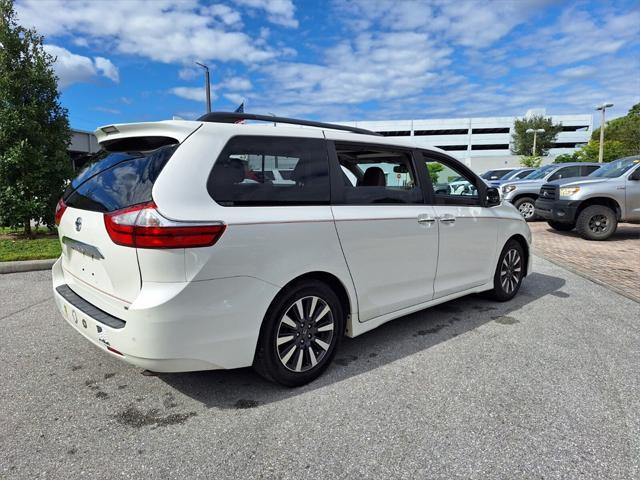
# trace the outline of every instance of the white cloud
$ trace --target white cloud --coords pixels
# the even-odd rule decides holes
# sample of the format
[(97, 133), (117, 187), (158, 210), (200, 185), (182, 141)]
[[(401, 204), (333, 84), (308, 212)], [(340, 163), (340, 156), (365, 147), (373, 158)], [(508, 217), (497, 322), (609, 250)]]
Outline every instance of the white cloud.
[(202, 6), (197, 1), (162, 0), (118, 1), (106, 3), (87, 0), (70, 2), (63, 0), (22, 0), (17, 3), (16, 8), (20, 22), (26, 26), (35, 26), (44, 36), (68, 36), (84, 38), (87, 44), (113, 50), (119, 53), (137, 55), (165, 63), (190, 63), (195, 60), (212, 61), (236, 61), (250, 64), (267, 60), (276, 56), (278, 52), (267, 45), (258, 46), (248, 34), (230, 29), (239, 26), (239, 16), (229, 7), (222, 5)]
[(299, 24), (295, 17), (295, 7), (291, 0), (235, 0), (236, 4), (256, 9), (264, 10), (267, 14), (267, 19), (272, 23), (293, 28), (297, 28)]
[(202, 69), (190, 68), (183, 68), (178, 71), (178, 77), (183, 80), (188, 81), (192, 80), (199, 77), (203, 75)]
[[(169, 92), (179, 97), (189, 100), (201, 102), (205, 102), (206, 98), (206, 93), (204, 87), (174, 87), (169, 90)], [(212, 93), (212, 98), (216, 98), (213, 92)]]
[(119, 71), (111, 61), (103, 57), (95, 57), (94, 62), (97, 70), (104, 76), (116, 83), (119, 83)]
[(95, 60), (88, 57), (75, 54), (64, 48), (58, 46), (46, 44), (44, 50), (55, 58), (53, 66), (56, 74), (59, 78), (59, 84), (60, 88), (65, 88), (71, 84), (89, 82), (99, 76), (103, 76), (115, 82), (119, 82), (119, 75), (118, 70), (108, 59), (101, 57), (95, 57)]

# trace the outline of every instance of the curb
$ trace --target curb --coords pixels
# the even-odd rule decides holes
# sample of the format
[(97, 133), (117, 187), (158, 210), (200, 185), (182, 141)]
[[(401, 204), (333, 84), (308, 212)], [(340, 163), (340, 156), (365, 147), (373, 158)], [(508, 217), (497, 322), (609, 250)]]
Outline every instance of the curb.
[(4, 274), (22, 272), (38, 271), (51, 269), (53, 265), (57, 260), (57, 258), (53, 259), (38, 260), (18, 261), (0, 262), (0, 274)]

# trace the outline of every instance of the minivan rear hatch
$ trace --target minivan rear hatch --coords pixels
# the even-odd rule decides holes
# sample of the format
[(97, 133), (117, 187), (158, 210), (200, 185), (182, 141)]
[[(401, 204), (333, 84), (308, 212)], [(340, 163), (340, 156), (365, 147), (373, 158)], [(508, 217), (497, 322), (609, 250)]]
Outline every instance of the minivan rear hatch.
[(61, 200), (58, 231), (62, 246), (61, 264), (67, 284), (80, 295), (90, 301), (98, 297), (108, 303), (132, 303), (141, 289), (141, 278), (136, 248), (116, 244), (111, 239), (105, 225), (104, 214), (151, 201), (153, 185), (164, 166), (177, 148), (177, 140), (166, 137), (162, 141), (156, 137), (150, 142), (149, 137), (127, 138), (118, 145), (125, 147), (127, 151), (103, 151), (92, 157), (82, 172), (70, 183)]

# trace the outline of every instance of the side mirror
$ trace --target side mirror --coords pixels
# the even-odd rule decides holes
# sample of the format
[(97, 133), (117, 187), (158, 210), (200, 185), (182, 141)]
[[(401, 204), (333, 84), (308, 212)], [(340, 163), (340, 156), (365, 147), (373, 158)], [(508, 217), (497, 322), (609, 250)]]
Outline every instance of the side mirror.
[(497, 206), (501, 204), (500, 194), (498, 189), (494, 187), (488, 187), (486, 190), (486, 206), (489, 207)]
[(640, 166), (639, 168), (635, 168), (637, 169), (629, 176), (629, 180), (640, 181)]

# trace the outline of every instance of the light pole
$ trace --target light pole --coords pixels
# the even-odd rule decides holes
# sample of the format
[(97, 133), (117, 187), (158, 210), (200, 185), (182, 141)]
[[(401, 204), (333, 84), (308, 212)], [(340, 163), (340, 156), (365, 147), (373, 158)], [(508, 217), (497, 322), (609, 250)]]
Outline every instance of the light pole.
[(605, 118), (605, 113), (606, 109), (614, 105), (611, 103), (603, 103), (603, 104), (596, 106), (596, 110), (600, 110), (602, 112), (601, 117), (600, 133), (599, 154), (599, 163), (603, 163), (604, 144), (604, 140)]
[(199, 62), (194, 62), (205, 70), (205, 81), (206, 101), (207, 113), (211, 113), (211, 103), (210, 80), (210, 76), (209, 67)]
[(526, 133), (532, 133), (534, 134), (534, 138), (532, 152), (532, 156), (536, 156), (536, 152), (537, 134), (540, 133), (544, 133), (546, 129), (531, 129), (531, 128), (526, 130)]

